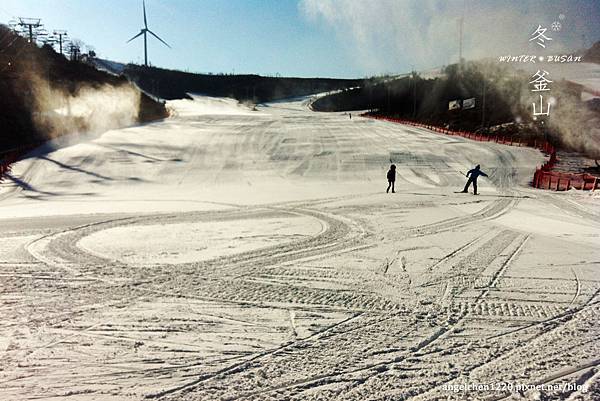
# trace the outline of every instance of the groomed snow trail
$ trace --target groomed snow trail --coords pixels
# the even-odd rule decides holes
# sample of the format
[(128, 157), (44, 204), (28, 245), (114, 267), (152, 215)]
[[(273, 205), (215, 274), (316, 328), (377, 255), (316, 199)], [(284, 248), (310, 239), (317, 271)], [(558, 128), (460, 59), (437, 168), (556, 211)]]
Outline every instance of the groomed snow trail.
[[(565, 399), (594, 400), (600, 396), (598, 366), (600, 305), (599, 198), (589, 194), (533, 191), (527, 182), (544, 157), (538, 151), (443, 136), (421, 129), (337, 114), (310, 112), (305, 99), (267, 104), (252, 112), (228, 99), (199, 98), (169, 102), (174, 115), (163, 122), (108, 132), (96, 138), (63, 138), (54, 151), (18, 162), (9, 181), (0, 184), (0, 228), (0, 399), (5, 400), (53, 399), (94, 400), (363, 400)], [(478, 163), (491, 178), (480, 180), (480, 196), (453, 193), (464, 186), (464, 172)], [(529, 384), (585, 384), (585, 389), (526, 391), (522, 396), (508, 387)], [(385, 194), (385, 175), (391, 161), (397, 165), (396, 194)], [(452, 391), (459, 384), (497, 385), (494, 390)]]

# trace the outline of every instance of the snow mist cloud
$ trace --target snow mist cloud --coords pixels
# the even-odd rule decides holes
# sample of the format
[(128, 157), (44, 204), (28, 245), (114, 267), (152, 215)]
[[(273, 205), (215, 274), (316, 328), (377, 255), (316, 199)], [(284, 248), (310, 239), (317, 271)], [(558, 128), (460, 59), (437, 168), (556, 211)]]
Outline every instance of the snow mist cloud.
[(559, 107), (557, 107), (550, 113), (549, 120), (549, 127), (552, 133), (558, 134), (561, 140), (572, 149), (583, 153), (594, 159), (600, 159), (600, 118), (598, 113), (594, 113), (585, 107), (582, 107), (581, 103), (571, 96), (566, 95), (558, 97)]
[[(596, 20), (600, 15), (600, 2), (581, 0), (564, 1), (548, 0), (378, 0), (373, 2), (361, 0), (301, 0), (299, 7), (302, 13), (311, 21), (324, 24), (334, 29), (340, 41), (355, 55), (354, 60), (367, 74), (400, 73), (414, 69), (421, 72), (437, 67), (457, 63), (459, 58), (459, 22), (464, 15), (463, 36), (463, 59), (478, 60), (477, 67), (496, 88), (502, 90), (502, 78), (513, 74), (498, 61), (498, 56), (531, 54), (538, 55), (553, 55), (570, 53), (599, 39), (600, 33)], [(553, 95), (559, 97), (558, 106), (553, 109), (549, 121), (552, 132), (566, 144), (593, 157), (600, 157), (600, 126), (597, 116), (569, 96), (562, 96), (560, 88), (553, 88)], [(548, 34), (552, 39), (544, 50), (529, 39), (539, 24), (548, 28)], [(515, 105), (514, 118), (520, 116), (527, 107), (532, 107), (529, 98), (528, 75), (523, 74), (523, 105)], [(560, 20), (560, 31), (551, 31), (551, 24)], [(581, 40), (587, 36), (587, 44)], [(553, 66), (547, 66), (551, 74)]]
[(35, 104), (34, 120), (41, 132), (45, 132), (50, 139), (67, 133), (97, 133), (134, 124), (137, 120), (140, 104), (140, 92), (129, 84), (114, 86), (106, 84), (97, 86), (87, 85), (80, 85), (72, 92), (60, 87), (56, 87), (38, 75), (33, 78), (34, 83), (32, 87), (34, 92)]
[[(370, 74), (379, 74), (385, 72), (406, 72), (413, 67), (418, 70), (428, 69), (457, 62), (459, 55), (459, 22), (464, 10), (463, 57), (473, 59), (509, 54), (521, 54), (536, 50), (533, 42), (529, 42), (530, 35), (540, 24), (548, 27), (563, 14), (562, 24), (564, 28), (559, 32), (554, 32), (552, 46), (547, 50), (555, 52), (582, 47), (581, 35), (593, 31), (588, 25), (589, 16), (600, 15), (599, 9), (592, 2), (578, 1), (562, 2), (550, 0), (497, 1), (485, 0), (379, 0), (374, 2), (359, 0), (301, 0), (299, 8), (311, 20), (334, 28), (341, 42), (349, 46), (349, 50), (355, 52), (357, 63)], [(589, 25), (596, 25), (590, 20)]]

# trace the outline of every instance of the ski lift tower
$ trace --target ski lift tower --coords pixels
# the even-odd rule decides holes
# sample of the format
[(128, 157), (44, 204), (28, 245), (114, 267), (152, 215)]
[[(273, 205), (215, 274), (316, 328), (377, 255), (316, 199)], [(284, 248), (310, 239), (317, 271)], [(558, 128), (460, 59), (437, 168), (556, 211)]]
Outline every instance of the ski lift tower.
[(59, 49), (59, 54), (63, 55), (63, 45), (64, 37), (65, 39), (68, 35), (66, 30), (54, 30), (53, 33), (56, 36), (54, 37), (58, 37)]
[(37, 18), (28, 18), (20, 17), (18, 18), (19, 20), (18, 25), (28, 30), (29, 40), (30, 43), (33, 43), (33, 35), (34, 29), (38, 29), (42, 26), (41, 21), (41, 19)]

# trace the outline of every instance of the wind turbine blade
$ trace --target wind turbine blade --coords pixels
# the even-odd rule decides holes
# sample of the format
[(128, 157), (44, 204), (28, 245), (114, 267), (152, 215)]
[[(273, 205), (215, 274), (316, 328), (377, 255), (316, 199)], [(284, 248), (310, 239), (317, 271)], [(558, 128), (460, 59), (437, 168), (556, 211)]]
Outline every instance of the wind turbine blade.
[(170, 48), (172, 47), (168, 44), (154, 33), (152, 31), (148, 30), (147, 32), (154, 36), (156, 38), (168, 47)]
[(146, 30), (147, 28), (147, 22), (145, 6), (145, 0), (143, 0), (143, 11), (144, 23)]
[(130, 42), (144, 33), (143, 29), (142, 31), (127, 41), (126, 43), (129, 43)]

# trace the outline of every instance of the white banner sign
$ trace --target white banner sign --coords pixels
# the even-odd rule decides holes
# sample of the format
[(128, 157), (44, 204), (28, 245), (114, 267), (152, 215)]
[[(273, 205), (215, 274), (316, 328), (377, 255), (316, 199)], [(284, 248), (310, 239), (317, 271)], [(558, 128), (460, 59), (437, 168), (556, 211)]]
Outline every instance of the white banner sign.
[(475, 108), (475, 98), (467, 98), (469, 99), (464, 99), (462, 103), (462, 108), (465, 109), (470, 109)]
[(459, 100), (453, 100), (449, 102), (448, 110), (456, 110), (461, 108), (461, 101)]

